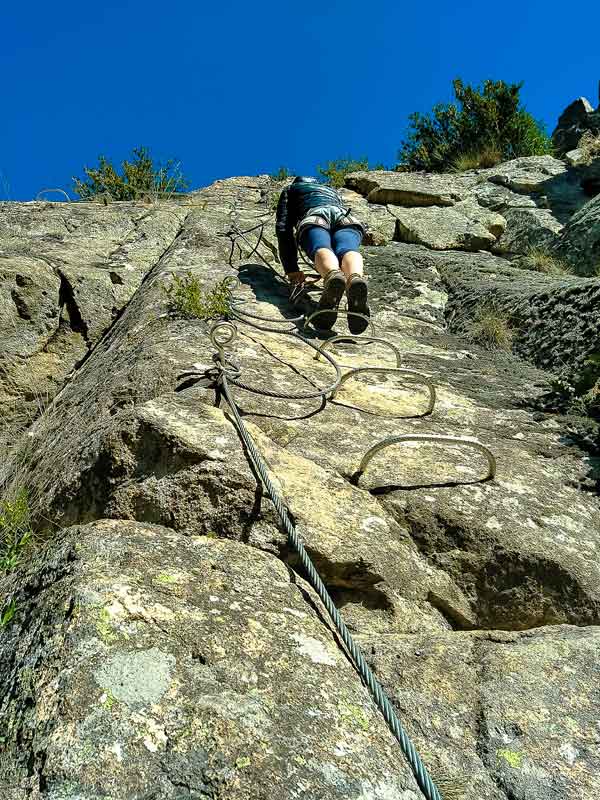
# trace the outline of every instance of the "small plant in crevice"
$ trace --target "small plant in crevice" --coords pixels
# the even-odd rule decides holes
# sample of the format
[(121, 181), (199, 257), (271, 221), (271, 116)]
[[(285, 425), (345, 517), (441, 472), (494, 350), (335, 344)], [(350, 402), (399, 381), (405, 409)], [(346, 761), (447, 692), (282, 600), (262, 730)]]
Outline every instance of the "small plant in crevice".
[(31, 527), (31, 515), (27, 493), (22, 489), (15, 495), (13, 500), (7, 499), (0, 501), (0, 574), (12, 571), (19, 565), (26, 549), (30, 543), (33, 535)]
[(281, 195), (281, 191), (277, 191), (269, 194), (268, 201), (269, 209), (272, 211), (276, 211), (278, 206), (279, 200)]
[(559, 275), (571, 273), (571, 268), (566, 262), (555, 256), (546, 247), (531, 247), (522, 258), (519, 259), (518, 265), (523, 268), (551, 275)]
[(507, 315), (493, 306), (488, 306), (478, 310), (474, 319), (469, 323), (467, 331), (469, 339), (487, 350), (503, 350), (507, 351), (511, 349), (514, 336), (514, 332), (511, 326)]
[(205, 290), (197, 277), (193, 276), (180, 277), (175, 275), (172, 284), (163, 288), (166, 295), (170, 311), (175, 315), (187, 319), (196, 319), (209, 320), (229, 317), (231, 313), (231, 301), (230, 292), (222, 282), (216, 284), (210, 289)]
[(0, 629), (4, 628), (10, 623), (13, 618), (15, 614), (17, 609), (16, 600), (13, 598), (8, 602), (3, 605), (0, 611)]

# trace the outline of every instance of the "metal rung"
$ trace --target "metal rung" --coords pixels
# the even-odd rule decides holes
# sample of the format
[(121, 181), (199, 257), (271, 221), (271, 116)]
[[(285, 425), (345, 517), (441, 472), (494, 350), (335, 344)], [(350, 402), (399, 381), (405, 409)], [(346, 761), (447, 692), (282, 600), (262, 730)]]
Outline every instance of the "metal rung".
[(331, 399), (335, 399), (336, 395), (343, 384), (356, 374), (368, 372), (376, 372), (380, 373), (400, 375), (413, 378), (421, 382), (426, 385), (429, 391), (429, 401), (427, 409), (422, 416), (431, 414), (434, 408), (436, 400), (436, 391), (434, 385), (428, 376), (414, 370), (400, 367), (360, 367), (353, 368), (343, 375), (338, 386), (331, 396)]
[[(337, 309), (319, 309), (311, 314), (305, 319), (303, 328), (306, 328), (311, 322), (314, 317), (326, 313), (333, 313), (345, 315), (347, 317), (353, 316), (355, 317), (359, 317), (367, 321), (373, 333), (374, 333), (374, 326), (371, 316), (357, 312), (352, 312), (345, 309)], [(324, 329), (320, 329), (315, 326), (316, 330), (326, 330)]]
[(496, 459), (490, 449), (476, 439), (471, 437), (458, 437), (443, 435), (415, 434), (404, 434), (406, 435), (393, 436), (386, 439), (370, 448), (363, 457), (358, 470), (355, 474), (356, 483), (365, 471), (367, 466), (375, 454), (385, 448), (394, 444), (410, 442), (414, 442), (440, 444), (452, 444), (465, 445), (479, 451), (487, 458), (488, 466), (488, 472), (484, 480), (492, 479), (496, 476), (497, 464)]
[(320, 360), (321, 353), (330, 346), (341, 341), (349, 341), (360, 344), (369, 344), (375, 342), (383, 344), (390, 348), (394, 352), (396, 359), (396, 367), (400, 369), (402, 357), (399, 349), (392, 343), (386, 339), (382, 338), (373, 337), (348, 334), (344, 335), (342, 334), (327, 340), (321, 345), (315, 355), (315, 360)]

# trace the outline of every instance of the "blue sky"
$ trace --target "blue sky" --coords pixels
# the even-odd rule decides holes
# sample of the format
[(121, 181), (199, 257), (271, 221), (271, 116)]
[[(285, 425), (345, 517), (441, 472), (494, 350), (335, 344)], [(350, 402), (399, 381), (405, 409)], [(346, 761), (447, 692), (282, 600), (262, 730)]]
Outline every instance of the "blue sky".
[(393, 165), (411, 111), (428, 111), (434, 102), (451, 99), (451, 80), (458, 75), (470, 83), (489, 78), (526, 82), (522, 94), (526, 107), (552, 129), (564, 106), (582, 93), (596, 106), (600, 65), (594, 40), (600, 27), (600, 2), (578, 2), (576, 18), (553, 0), (505, 0), (499, 3), (437, 1), (405, 3), (389, 0), (308, 0), (304, 3), (183, 0), (134, 2), (126, 0), (85, 3), (63, 0), (5, 4), (1, 17), (0, 73), (3, 78), (2, 123), (0, 127), (0, 200), (29, 200), (45, 187), (72, 188), (71, 176), (81, 174), (83, 165), (94, 165), (100, 152), (120, 162), (136, 145), (147, 145), (157, 158), (177, 157), (196, 188), (224, 176), (273, 172), (282, 164), (305, 174), (327, 160), (351, 154)]

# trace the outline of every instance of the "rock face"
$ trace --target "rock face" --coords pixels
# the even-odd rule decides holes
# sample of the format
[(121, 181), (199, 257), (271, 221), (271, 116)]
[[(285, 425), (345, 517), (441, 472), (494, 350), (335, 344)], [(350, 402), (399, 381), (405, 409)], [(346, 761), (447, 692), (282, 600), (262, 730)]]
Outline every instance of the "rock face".
[[(269, 218), (268, 177), (225, 179), (180, 201), (145, 209), (130, 204), (54, 206), (12, 205), (5, 211), (22, 220), (19, 251), (6, 256), (3, 303), (18, 327), (4, 355), (13, 370), (2, 391), (27, 396), (14, 376), (26, 372), (62, 325), (65, 342), (80, 342), (58, 353), (51, 392), (46, 372), (29, 371), (30, 382), (48, 389), (48, 401), (5, 455), (1, 477), (4, 497), (27, 488), (38, 540), (24, 564), (0, 578), (4, 609), (14, 609), (0, 629), (0, 795), (8, 800), (258, 800), (332, 797), (338, 800), (423, 800), (399, 748), (339, 644), (322, 607), (304, 577), (246, 458), (226, 404), (214, 384), (214, 350), (207, 321), (180, 319), (169, 312), (165, 290), (176, 275), (197, 277), (207, 288), (231, 274), (240, 277), (238, 337), (228, 349), (246, 385), (270, 392), (302, 393), (332, 383), (332, 367), (299, 339), (271, 329), (290, 329), (295, 310), (281, 281), (244, 241), (232, 249), (227, 235), (234, 220), (243, 231)], [(434, 413), (426, 416), (427, 386), (390, 372), (365, 372), (344, 383), (333, 400), (279, 399), (233, 387), (242, 415), (340, 612), (447, 799), (595, 800), (600, 790), (597, 738), (600, 607), (600, 509), (595, 463), (567, 432), (565, 419), (531, 410), (531, 403), (548, 388), (557, 361), (585, 357), (580, 340), (593, 336), (600, 280), (529, 273), (488, 252), (456, 252), (457, 242), (474, 249), (479, 224), (488, 249), (496, 249), (512, 225), (504, 212), (518, 208), (553, 215), (539, 204), (542, 183), (572, 187), (568, 168), (538, 160), (474, 174), (439, 178), (375, 173), (350, 179), (346, 197), (371, 226), (371, 244), (364, 248), (377, 335), (401, 351), (402, 365), (432, 378), (438, 394)], [(521, 325), (514, 352), (488, 352), (461, 335), (462, 322), (493, 297)], [(369, 447), (399, 433), (479, 437), (498, 458), (497, 479), (484, 482), (486, 460), (467, 446), (405, 443), (380, 450), (359, 479), (357, 469)], [(443, 248), (397, 240), (402, 212), (414, 230), (442, 211), (462, 217), (464, 239), (451, 226)], [(94, 258), (81, 263), (77, 236), (46, 252), (45, 226), (56, 226), (59, 212), (98, 232)], [(331, 350), (345, 367), (396, 365), (390, 346), (376, 340), (367, 345), (336, 343)], [(114, 262), (114, 230), (131, 231), (134, 218), (153, 226), (146, 237), (118, 268)], [(271, 229), (256, 250), (270, 264), (275, 263)], [(129, 276), (114, 284), (109, 272)], [(246, 317), (243, 310), (277, 322)]]
[[(562, 162), (549, 156), (517, 159), (491, 168), (444, 175), (376, 171), (350, 174), (347, 179), (349, 203), (358, 191), (369, 202), (354, 206), (374, 231), (367, 243), (382, 244), (397, 241), (422, 244), (434, 250), (488, 250), (506, 255), (524, 254), (532, 248), (550, 248), (558, 244), (564, 225), (589, 199), (585, 188), (590, 181), (586, 170), (570, 168)], [(380, 209), (375, 218), (373, 209)], [(394, 229), (393, 218), (397, 221)]]
[(576, 148), (582, 136), (587, 130), (595, 134), (600, 133), (600, 112), (594, 109), (587, 99), (583, 97), (579, 97), (566, 108), (559, 118), (557, 126), (552, 135), (552, 141), (557, 153), (562, 156)]
[(591, 275), (600, 276), (600, 195), (598, 195), (573, 216), (565, 228), (561, 237), (557, 243), (555, 249), (573, 268), (579, 275)]
[(184, 215), (181, 206), (167, 203), (159, 208), (149, 208), (140, 204), (126, 203), (105, 206), (93, 203), (61, 204), (37, 203), (0, 203), (0, 376), (0, 417), (3, 423), (3, 440), (12, 438), (15, 430), (23, 430), (50, 400), (72, 369), (82, 360), (110, 326), (137, 289), (146, 273), (167, 249), (179, 231)]

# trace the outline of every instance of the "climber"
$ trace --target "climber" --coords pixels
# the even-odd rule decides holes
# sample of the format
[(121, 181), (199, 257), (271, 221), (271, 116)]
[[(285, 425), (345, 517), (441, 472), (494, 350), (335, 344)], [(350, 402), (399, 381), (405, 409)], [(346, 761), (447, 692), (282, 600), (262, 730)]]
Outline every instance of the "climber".
[(323, 278), (324, 286), (317, 310), (326, 312), (315, 317), (315, 326), (327, 330), (332, 328), (337, 318), (337, 310), (343, 294), (347, 294), (348, 311), (362, 316), (348, 315), (348, 326), (352, 334), (359, 334), (366, 329), (370, 312), (367, 300), (367, 283), (363, 275), (363, 260), (358, 250), (365, 230), (360, 221), (350, 215), (350, 209), (345, 206), (338, 192), (332, 187), (319, 183), (316, 178), (297, 176), (291, 184), (282, 191), (277, 205), (276, 226), (280, 258), (287, 278), (295, 289), (299, 288), (305, 281), (304, 272), (298, 268), (298, 245), (313, 260), (316, 270)]

